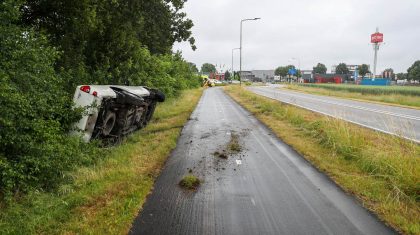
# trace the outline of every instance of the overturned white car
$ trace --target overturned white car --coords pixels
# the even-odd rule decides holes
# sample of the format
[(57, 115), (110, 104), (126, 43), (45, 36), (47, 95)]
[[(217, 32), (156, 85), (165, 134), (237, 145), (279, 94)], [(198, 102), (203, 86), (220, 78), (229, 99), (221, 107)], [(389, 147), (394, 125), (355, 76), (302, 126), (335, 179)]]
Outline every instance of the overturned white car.
[(140, 86), (87, 85), (77, 86), (73, 101), (76, 107), (82, 107), (86, 109), (81, 120), (75, 124), (75, 134), (81, 133), (84, 141), (88, 142), (92, 139), (102, 139), (108, 142), (113, 143), (117, 142), (121, 137), (126, 135), (145, 126), (150, 120), (156, 107), (157, 102), (163, 102), (166, 96), (158, 90)]

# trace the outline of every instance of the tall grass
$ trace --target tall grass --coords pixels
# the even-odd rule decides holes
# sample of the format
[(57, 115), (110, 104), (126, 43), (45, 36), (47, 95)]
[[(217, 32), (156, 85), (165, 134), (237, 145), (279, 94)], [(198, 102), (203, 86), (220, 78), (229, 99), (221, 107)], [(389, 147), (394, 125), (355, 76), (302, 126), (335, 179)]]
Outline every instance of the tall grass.
[(326, 89), (327, 90), (340, 91), (355, 92), (363, 94), (386, 95), (396, 94), (403, 95), (416, 96), (420, 96), (420, 87), (412, 87), (390, 86), (364, 86), (360, 85), (330, 84), (299, 84), (299, 86), (318, 88)]
[(15, 202), (8, 205), (0, 205), (0, 234), (127, 234), (133, 221), (153, 186), (154, 182), (170, 153), (174, 149), (181, 130), (197, 103), (201, 95), (201, 89), (183, 91), (182, 95), (178, 98), (172, 98), (158, 105), (153, 119), (147, 127), (132, 135), (119, 146), (106, 150), (102, 160), (93, 166), (80, 168), (67, 174), (74, 180), (60, 186), (56, 192), (32, 192)]
[(410, 234), (420, 234), (420, 173), (420, 146), (412, 142), (393, 136), (380, 133), (337, 119), (329, 117), (260, 96), (238, 87), (229, 87), (225, 90), (237, 101), (251, 112), (259, 119), (269, 127), (284, 141), (293, 147), (318, 168), (326, 173), (348, 192), (356, 195), (366, 207), (378, 214), (380, 218), (384, 220), (398, 230)]

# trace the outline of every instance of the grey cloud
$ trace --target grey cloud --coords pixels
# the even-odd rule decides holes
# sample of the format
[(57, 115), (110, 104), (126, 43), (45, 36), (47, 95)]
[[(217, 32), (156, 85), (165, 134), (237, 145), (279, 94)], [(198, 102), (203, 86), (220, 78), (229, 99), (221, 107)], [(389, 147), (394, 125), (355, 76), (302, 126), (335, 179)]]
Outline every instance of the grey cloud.
[[(319, 62), (325, 63), (330, 70), (332, 64), (342, 62), (353, 64), (367, 63), (371, 65), (373, 58), (373, 50), (369, 43), (370, 37), (377, 25), (384, 34), (386, 44), (382, 46), (379, 55), (378, 71), (391, 67), (398, 72), (405, 71), (416, 60), (420, 60), (420, 13), (420, 0), (404, 0), (398, 1), (388, 0), (294, 0), (188, 0), (185, 11), (194, 22), (193, 34), (197, 41), (198, 50), (193, 52), (187, 43), (181, 43), (174, 46), (174, 50), (181, 50), (185, 58), (199, 66), (203, 63), (208, 62), (219, 64), (225, 64), (226, 68), (230, 68), (231, 60), (231, 49), (239, 46), (239, 25), (240, 19), (252, 17), (262, 17), (261, 21), (244, 23), (243, 69), (270, 69), (282, 65), (293, 63), (297, 65), (297, 61), (289, 61), (293, 57), (299, 58), (303, 69), (309, 69)], [(239, 52), (235, 56), (237, 70)]]

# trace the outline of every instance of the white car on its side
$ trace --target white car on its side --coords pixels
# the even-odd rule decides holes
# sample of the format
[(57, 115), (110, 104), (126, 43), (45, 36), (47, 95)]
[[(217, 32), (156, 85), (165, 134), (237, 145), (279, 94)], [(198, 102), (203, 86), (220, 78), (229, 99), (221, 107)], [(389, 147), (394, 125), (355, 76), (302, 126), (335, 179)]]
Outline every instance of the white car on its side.
[(74, 134), (81, 134), (84, 141), (88, 142), (92, 139), (103, 139), (109, 142), (114, 143), (124, 136), (147, 125), (153, 115), (157, 102), (163, 102), (166, 96), (160, 91), (146, 87), (138, 86), (96, 85), (82, 85), (77, 87), (73, 100), (76, 107), (81, 107), (86, 109), (81, 119), (74, 125), (75, 129)]

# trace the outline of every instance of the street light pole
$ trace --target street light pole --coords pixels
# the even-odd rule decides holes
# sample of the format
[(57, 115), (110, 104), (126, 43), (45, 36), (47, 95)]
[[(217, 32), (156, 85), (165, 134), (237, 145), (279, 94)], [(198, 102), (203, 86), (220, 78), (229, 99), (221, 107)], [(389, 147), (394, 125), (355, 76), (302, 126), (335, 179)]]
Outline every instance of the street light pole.
[(300, 60), (299, 58), (290, 58), (293, 60), (297, 60), (298, 62), (298, 67), (299, 65), (298, 69), (300, 70), (301, 65)]
[(239, 50), (241, 48), (233, 48), (232, 51), (232, 62), (231, 71), (234, 79), (234, 52), (235, 50)]
[(239, 47), (240, 53), (240, 70), (239, 74), (240, 80), (240, 87), (242, 83), (242, 23), (246, 21), (253, 21), (261, 19), (262, 18), (254, 18), (252, 19), (245, 19), (241, 20), (240, 25), (240, 49)]

